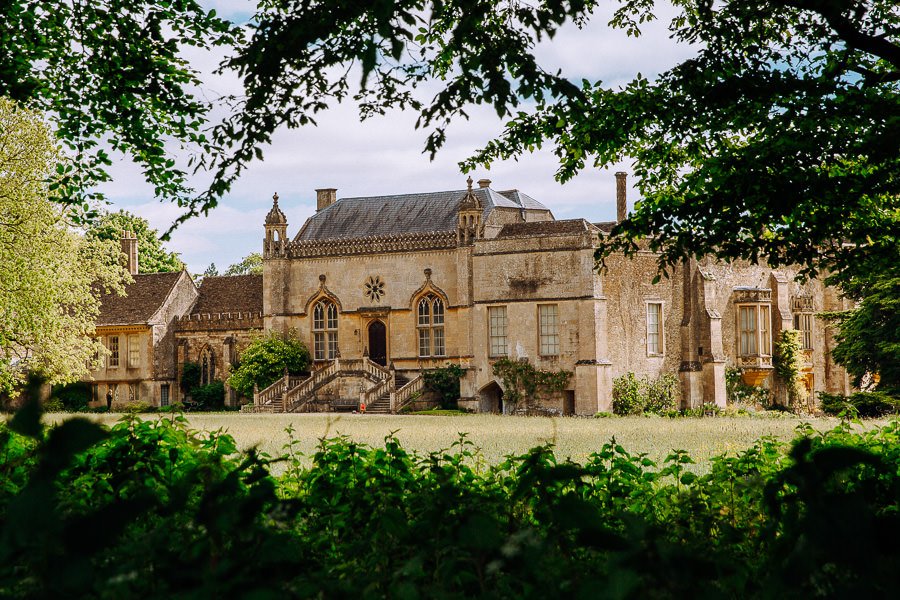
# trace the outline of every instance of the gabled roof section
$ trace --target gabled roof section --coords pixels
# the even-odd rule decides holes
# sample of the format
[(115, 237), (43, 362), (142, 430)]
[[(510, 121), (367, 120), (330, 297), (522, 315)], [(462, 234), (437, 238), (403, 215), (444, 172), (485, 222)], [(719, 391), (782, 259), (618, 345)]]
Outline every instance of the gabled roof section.
[(198, 299), (190, 310), (190, 314), (205, 314), (245, 312), (261, 313), (263, 309), (263, 275), (212, 276), (205, 277), (198, 289), (199, 293)]
[(504, 225), (495, 238), (530, 237), (556, 235), (576, 235), (588, 232), (595, 232), (596, 228), (591, 224), (583, 219), (573, 219), (569, 220), (541, 221), (534, 222), (514, 223)]
[[(459, 205), (467, 195), (467, 190), (448, 191), (388, 196), (342, 198), (308, 219), (296, 237), (295, 241), (349, 238), (456, 230)], [(472, 191), (482, 205), (484, 219), (495, 207), (549, 210), (534, 199), (516, 192), (512, 199), (489, 188), (477, 188)], [(525, 207), (518, 202), (526, 202)]]
[(149, 323), (153, 317), (166, 301), (180, 277), (186, 275), (183, 271), (171, 273), (138, 274), (132, 276), (134, 281), (125, 287), (126, 296), (119, 296), (115, 294), (103, 294), (100, 299), (101, 305), (97, 325), (122, 325), (145, 324)]

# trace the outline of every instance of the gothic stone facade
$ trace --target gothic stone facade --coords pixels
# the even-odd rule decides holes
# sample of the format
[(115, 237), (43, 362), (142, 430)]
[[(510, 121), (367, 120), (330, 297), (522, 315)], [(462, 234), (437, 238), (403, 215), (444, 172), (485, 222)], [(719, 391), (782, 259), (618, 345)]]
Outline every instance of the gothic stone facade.
[[(407, 375), (454, 362), (467, 369), (461, 386), (462, 406), (479, 411), (503, 411), (502, 383), (493, 376), (492, 364), (501, 357), (530, 361), (540, 369), (573, 371), (568, 390), (545, 402), (548, 412), (588, 415), (611, 409), (612, 379), (630, 371), (650, 377), (677, 372), (682, 385), (682, 406), (725, 405), (725, 368), (742, 367), (747, 382), (774, 387), (771, 358), (774, 341), (783, 328), (800, 327), (807, 351), (807, 381), (811, 389), (844, 392), (850, 387), (845, 373), (829, 358), (832, 339), (815, 312), (842, 308), (842, 300), (818, 281), (797, 284), (794, 269), (775, 271), (763, 266), (692, 260), (655, 285), (656, 257), (648, 251), (630, 259), (613, 257), (604, 275), (595, 270), (593, 257), (597, 239), (615, 223), (593, 224), (583, 220), (556, 220), (546, 206), (517, 190), (497, 191), (484, 179), (473, 190), (470, 179), (468, 190), (393, 196), (336, 199), (336, 189), (317, 189), (318, 210), (290, 240), (287, 220), (276, 201), (264, 224), (263, 322), (266, 330), (299, 332), (321, 365), (336, 357), (358, 359), (364, 356)], [(619, 219), (625, 216), (625, 174), (618, 174)]]
[[(836, 291), (815, 280), (798, 284), (795, 269), (773, 270), (762, 265), (722, 264), (709, 259), (689, 262), (655, 285), (656, 256), (650, 252), (612, 257), (603, 275), (594, 270), (596, 241), (615, 224), (555, 219), (547, 207), (519, 190), (496, 191), (486, 179), (473, 188), (470, 179), (468, 189), (408, 195), (337, 199), (336, 189), (317, 189), (317, 211), (290, 240), (287, 218), (275, 202), (265, 221), (263, 276), (207, 277), (198, 289), (187, 273), (137, 275), (125, 298), (104, 297), (97, 331), (113, 353), (105, 366), (93, 374), (96, 403), (103, 404), (107, 390), (113, 390), (116, 402), (140, 401), (158, 405), (182, 400), (177, 383), (187, 361), (201, 365), (203, 382), (227, 378), (230, 367), (257, 331), (295, 332), (308, 343), (318, 368), (338, 358), (360, 361), (365, 356), (409, 380), (424, 370), (456, 362), (466, 369), (461, 385), (462, 406), (473, 410), (504, 412), (502, 384), (493, 374), (492, 365), (501, 358), (530, 361), (537, 368), (573, 372), (567, 389), (543, 402), (550, 413), (588, 415), (611, 409), (613, 379), (628, 372), (652, 378), (668, 372), (679, 374), (683, 407), (725, 403), (725, 369), (738, 366), (747, 382), (769, 387), (783, 397), (772, 376), (772, 350), (781, 329), (800, 328), (806, 352), (806, 378), (811, 391), (848, 392), (848, 376), (831, 360), (832, 335), (815, 313), (846, 308)], [(345, 377), (324, 387), (312, 411), (354, 403), (368, 382)], [(137, 273), (137, 240), (126, 232), (121, 243), (132, 273)], [(626, 214), (625, 175), (617, 174), (618, 219)], [(240, 401), (229, 390), (228, 403)]]

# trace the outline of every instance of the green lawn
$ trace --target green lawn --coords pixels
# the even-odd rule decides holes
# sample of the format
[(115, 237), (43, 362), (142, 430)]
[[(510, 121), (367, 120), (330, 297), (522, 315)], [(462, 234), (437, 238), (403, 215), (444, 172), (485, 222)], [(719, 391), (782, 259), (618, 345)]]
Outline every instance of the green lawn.
[[(613, 437), (629, 451), (646, 453), (653, 460), (660, 461), (673, 449), (685, 450), (699, 463), (724, 452), (737, 453), (762, 436), (772, 436), (783, 440), (792, 439), (799, 423), (808, 422), (817, 430), (827, 430), (838, 424), (838, 419), (782, 417), (737, 417), (691, 418), (634, 417), (597, 419), (581, 418), (514, 417), (491, 415), (437, 416), (414, 415), (408, 416), (300, 414), (296, 415), (238, 414), (186, 414), (192, 427), (209, 431), (222, 428), (233, 435), (242, 449), (255, 446), (271, 455), (280, 454), (288, 438), (285, 428), (292, 426), (303, 453), (313, 453), (319, 438), (346, 435), (356, 441), (378, 446), (393, 431), (406, 449), (423, 453), (448, 447), (464, 432), (482, 451), (486, 461), (494, 463), (511, 453), (521, 453), (533, 446), (549, 442), (557, 446), (557, 457), (583, 461)], [(122, 415), (89, 415), (106, 424), (116, 422)], [(62, 415), (50, 415), (54, 421), (66, 417)], [(872, 421), (867, 426), (881, 424), (886, 421)], [(144, 418), (161, 418), (155, 415), (143, 415)]]

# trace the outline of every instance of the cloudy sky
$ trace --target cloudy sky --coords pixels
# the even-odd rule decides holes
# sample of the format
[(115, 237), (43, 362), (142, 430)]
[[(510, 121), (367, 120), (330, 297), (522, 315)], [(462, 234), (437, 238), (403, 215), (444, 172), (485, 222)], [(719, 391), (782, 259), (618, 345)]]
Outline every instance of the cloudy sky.
[[(277, 192), (288, 221), (291, 237), (315, 210), (315, 188), (336, 187), (340, 197), (422, 192), (465, 188), (465, 177), (456, 164), (499, 133), (504, 125), (490, 109), (472, 109), (470, 120), (457, 123), (449, 130), (447, 143), (433, 162), (422, 151), (427, 132), (414, 129), (416, 114), (396, 112), (360, 123), (355, 107), (343, 103), (320, 116), (318, 126), (278, 132), (271, 146), (264, 149), (264, 160), (253, 163), (233, 189), (207, 217), (196, 218), (178, 228), (167, 247), (179, 253), (191, 272), (201, 272), (212, 262), (221, 270), (261, 247), (264, 217), (271, 205), (271, 196)], [(569, 25), (554, 40), (540, 44), (537, 53), (546, 69), (560, 68), (569, 78), (600, 80), (611, 86), (625, 83), (638, 73), (651, 78), (692, 54), (689, 48), (676, 46), (668, 37), (666, 15), (645, 27), (643, 37), (631, 38), (606, 26), (615, 2), (609, 2), (583, 30)], [(564, 185), (555, 182), (556, 158), (546, 149), (518, 160), (492, 164), (490, 171), (472, 173), (474, 179), (489, 177), (495, 190), (517, 188), (546, 204), (557, 218), (585, 218), (596, 222), (615, 218), (614, 171), (630, 169), (627, 162), (600, 169), (588, 169)], [(104, 188), (114, 209), (124, 208), (148, 219), (154, 228), (165, 231), (180, 213), (177, 207), (153, 201), (152, 189), (144, 182), (138, 169), (123, 159), (112, 169), (113, 181)], [(249, 19), (255, 4), (252, 0), (206, 0), (219, 14), (240, 22)], [(239, 91), (238, 80), (204, 75), (205, 86), (213, 95)], [(189, 57), (202, 73), (210, 73), (222, 57), (209, 53)]]

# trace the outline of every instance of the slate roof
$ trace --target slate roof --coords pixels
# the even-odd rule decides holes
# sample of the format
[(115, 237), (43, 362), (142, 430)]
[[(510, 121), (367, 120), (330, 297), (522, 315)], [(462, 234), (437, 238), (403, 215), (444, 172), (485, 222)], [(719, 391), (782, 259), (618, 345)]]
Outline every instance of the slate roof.
[(605, 222), (597, 222), (592, 224), (606, 234), (611, 232), (611, 231), (618, 223), (617, 221), (609, 221)]
[(122, 297), (115, 294), (105, 294), (100, 297), (101, 305), (97, 325), (112, 325), (147, 324), (166, 300), (182, 273), (182, 272), (169, 273), (139, 274), (132, 276), (135, 281), (125, 287), (126, 296)]
[[(457, 226), (457, 212), (460, 203), (466, 195), (466, 190), (447, 191), (388, 196), (342, 198), (309, 218), (296, 236), (295, 241), (359, 237), (440, 231), (454, 231)], [(484, 219), (495, 207), (507, 208), (545, 210), (549, 209), (531, 197), (514, 190), (500, 193), (489, 188), (475, 188), (474, 192), (484, 208)]]
[(191, 314), (211, 313), (246, 312), (260, 313), (263, 309), (263, 275), (239, 275), (235, 276), (205, 276), (198, 290), (200, 295), (191, 310)]
[(587, 232), (593, 230), (593, 226), (583, 219), (573, 219), (569, 220), (541, 221), (534, 222), (514, 223), (504, 225), (496, 237), (503, 238), (525, 236), (568, 235), (575, 235)]

